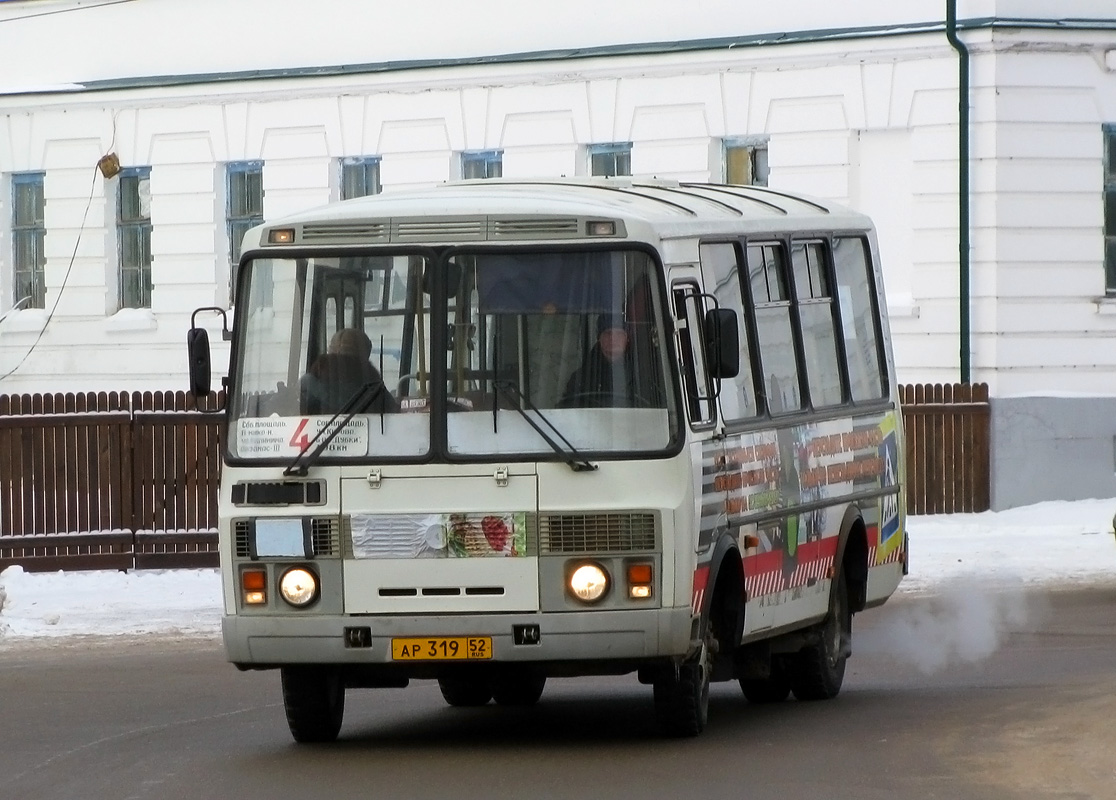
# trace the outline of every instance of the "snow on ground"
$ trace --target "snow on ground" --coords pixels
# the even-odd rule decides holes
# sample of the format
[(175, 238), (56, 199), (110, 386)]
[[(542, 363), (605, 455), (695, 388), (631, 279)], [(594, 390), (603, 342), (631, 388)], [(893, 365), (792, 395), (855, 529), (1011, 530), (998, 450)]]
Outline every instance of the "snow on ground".
[[(931, 669), (944, 659), (977, 660), (995, 649), (1005, 630), (1024, 623), (1035, 602), (1018, 603), (1022, 588), (1069, 588), (1082, 585), (1116, 587), (1116, 544), (1112, 526), (1116, 499), (1069, 502), (1048, 502), (1001, 512), (913, 517), (908, 520), (911, 573), (900, 586), (899, 595), (914, 601), (885, 606), (889, 616), (867, 641), (857, 638), (857, 650), (910, 658)], [(29, 573), (16, 566), (0, 572), (0, 643), (94, 635), (219, 636), (221, 612), (220, 578), (216, 570), (117, 571)]]

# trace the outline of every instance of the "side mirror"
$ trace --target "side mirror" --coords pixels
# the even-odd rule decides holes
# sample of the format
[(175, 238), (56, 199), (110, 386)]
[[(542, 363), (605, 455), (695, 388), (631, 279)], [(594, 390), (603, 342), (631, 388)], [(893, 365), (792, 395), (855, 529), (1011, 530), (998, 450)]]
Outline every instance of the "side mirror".
[(187, 342), (190, 384), (190, 390), (197, 399), (206, 396), (211, 392), (211, 359), (208, 332), (203, 328), (197, 327), (196, 316), (203, 311), (211, 311), (220, 314), (222, 318), (222, 338), (226, 341), (231, 340), (231, 333), (229, 329), (227, 315), (224, 309), (217, 307), (203, 307), (195, 310), (191, 316), (191, 326), (187, 334)]
[(192, 327), (187, 334), (187, 343), (189, 367), (190, 391), (197, 397), (205, 397), (211, 392), (211, 365), (209, 339), (207, 331), (203, 328)]
[(714, 308), (706, 312), (703, 325), (706, 348), (707, 366), (710, 376), (719, 379), (733, 378), (738, 375), (740, 368), (740, 352), (738, 318), (734, 309)]

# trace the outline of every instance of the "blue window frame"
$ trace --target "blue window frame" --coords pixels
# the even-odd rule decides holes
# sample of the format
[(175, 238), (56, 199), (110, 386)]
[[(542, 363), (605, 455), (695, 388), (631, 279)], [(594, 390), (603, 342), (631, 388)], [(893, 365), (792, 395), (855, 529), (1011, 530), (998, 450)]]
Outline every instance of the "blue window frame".
[(1103, 125), (1104, 147), (1104, 187), (1103, 191), (1104, 213), (1104, 240), (1105, 288), (1107, 296), (1116, 296), (1116, 124)]
[(361, 157), (347, 157), (340, 159), (340, 199), (344, 200), (378, 194), (382, 191), (380, 176), (380, 166), (381, 160), (379, 156), (363, 156)]
[(243, 237), (247, 230), (262, 222), (263, 187), (262, 183), (263, 161), (243, 161), (227, 163), (227, 185), (228, 191), (227, 224), (230, 246), (230, 261), (234, 266), (239, 262)]
[(45, 207), (44, 190), (45, 172), (15, 173), (12, 177), (13, 291), (13, 304), (24, 300), (24, 307), (45, 308)]
[(589, 166), (590, 175), (608, 177), (631, 176), (631, 160), (632, 142), (622, 143), (594, 144), (588, 146)]
[(503, 152), (499, 150), (487, 150), (483, 151), (464, 151), (461, 155), (462, 177), (466, 179), (485, 179), (502, 177), (502, 158)]
[(151, 304), (152, 281), (151, 276), (151, 236), (152, 228), (150, 212), (150, 167), (135, 167), (122, 169), (118, 178), (117, 205), (117, 229), (119, 249), (119, 288), (118, 299), (120, 308), (149, 308)]

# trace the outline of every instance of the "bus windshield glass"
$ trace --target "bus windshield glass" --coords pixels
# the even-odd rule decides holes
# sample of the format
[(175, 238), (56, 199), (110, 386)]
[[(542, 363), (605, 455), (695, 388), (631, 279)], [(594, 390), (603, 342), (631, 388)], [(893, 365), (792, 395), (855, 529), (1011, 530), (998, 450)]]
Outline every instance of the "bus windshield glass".
[(631, 250), (554, 251), (461, 249), (451, 251), (256, 259), (249, 262), (237, 305), (238, 333), (231, 390), (229, 452), (233, 459), (280, 460), (296, 457), (327, 425), (337, 425), (356, 412), (321, 453), (321, 461), (468, 460), (510, 456), (567, 461), (571, 451), (591, 454), (654, 453), (668, 450), (680, 436), (660, 280), (655, 262), (646, 252)]

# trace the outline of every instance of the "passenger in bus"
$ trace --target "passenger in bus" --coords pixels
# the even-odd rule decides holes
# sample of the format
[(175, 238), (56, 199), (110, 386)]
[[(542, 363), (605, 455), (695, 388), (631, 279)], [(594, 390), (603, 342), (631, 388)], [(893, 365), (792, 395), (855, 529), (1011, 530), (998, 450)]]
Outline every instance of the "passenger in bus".
[(302, 406), (304, 413), (337, 413), (364, 386), (369, 385), (364, 401), (356, 408), (361, 413), (390, 413), (399, 410), (395, 399), (387, 389), (379, 370), (370, 363), (372, 343), (363, 331), (353, 328), (340, 329), (331, 339), (327, 352), (316, 359), (301, 382)]
[(597, 319), (597, 342), (587, 351), (584, 361), (570, 376), (558, 406), (563, 407), (646, 407), (653, 404), (640, 392), (631, 355), (630, 336), (622, 319), (616, 316), (604, 314)]

